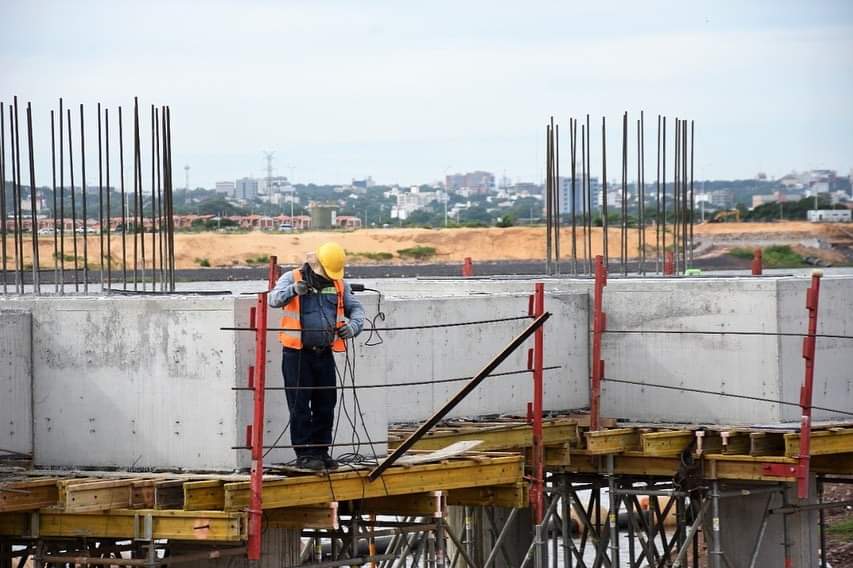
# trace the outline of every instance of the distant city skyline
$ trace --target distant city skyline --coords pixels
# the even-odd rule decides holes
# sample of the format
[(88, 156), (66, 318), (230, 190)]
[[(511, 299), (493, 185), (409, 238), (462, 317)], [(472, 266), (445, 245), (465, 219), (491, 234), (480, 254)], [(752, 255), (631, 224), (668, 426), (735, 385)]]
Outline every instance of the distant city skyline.
[(646, 175), (654, 171), (655, 118), (659, 113), (696, 120), (696, 175), (704, 179), (751, 178), (761, 171), (778, 178), (792, 169), (833, 168), (846, 175), (853, 164), (853, 3), (842, 1), (675, 2), (576, 4), (441, 1), (420, 5), (380, 2), (276, 3), (264, 1), (194, 3), (190, 1), (127, 3), (87, 0), (72, 3), (40, 0), (10, 3), (5, 12), (9, 21), (20, 22), (0, 35), (0, 58), (4, 71), (2, 99), (32, 100), (36, 119), (39, 185), (49, 182), (49, 112), (61, 95), (74, 111), (80, 102), (87, 104), (87, 127), (95, 128), (95, 103), (129, 109), (136, 94), (145, 110), (150, 103), (171, 104), (175, 173), (191, 164), (191, 184), (210, 188), (218, 181), (266, 175), (263, 150), (275, 152), (275, 173), (294, 181), (339, 184), (371, 174), (377, 183), (415, 184), (444, 179), (447, 174), (483, 170), (515, 180), (540, 181), (544, 174), (544, 124), (553, 113), (565, 128), (561, 148), (568, 149), (567, 116), (591, 114), (593, 174), (600, 174), (600, 116), (608, 118), (608, 163), (619, 164), (620, 113), (628, 110), (632, 130), (642, 108), (646, 116)]

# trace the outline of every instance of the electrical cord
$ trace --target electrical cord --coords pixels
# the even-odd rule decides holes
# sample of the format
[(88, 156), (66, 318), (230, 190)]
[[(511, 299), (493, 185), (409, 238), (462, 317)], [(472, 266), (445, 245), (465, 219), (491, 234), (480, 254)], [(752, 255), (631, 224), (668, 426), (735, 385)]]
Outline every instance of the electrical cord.
[[(704, 394), (749, 400), (760, 402), (774, 403), (779, 405), (800, 407), (802, 405), (797, 402), (784, 401), (748, 395), (730, 393), (686, 387), (653, 383), (606, 377), (602, 377), (601, 381), (615, 383), (626, 384), (670, 390), (674, 390), (699, 394)], [(853, 416), (853, 412), (812, 405), (810, 408), (830, 412)]]

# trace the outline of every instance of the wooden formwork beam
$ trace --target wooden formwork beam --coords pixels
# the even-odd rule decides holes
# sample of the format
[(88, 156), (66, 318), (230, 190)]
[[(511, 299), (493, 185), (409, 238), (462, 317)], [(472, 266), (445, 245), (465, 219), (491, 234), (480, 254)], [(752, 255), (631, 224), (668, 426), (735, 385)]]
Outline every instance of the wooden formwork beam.
[(59, 501), (57, 479), (47, 478), (49, 479), (36, 479), (24, 481), (9, 482), (0, 484), (0, 513), (37, 510), (43, 507), (54, 505)]
[(83, 513), (103, 511), (114, 509), (125, 509), (131, 507), (132, 501), (132, 488), (133, 480), (127, 479), (118, 480), (102, 480), (68, 484), (60, 496), (60, 506), (68, 513)]
[(339, 528), (337, 511), (338, 507), (337, 503), (329, 503), (320, 505), (264, 510), (264, 526), (268, 528), (286, 528), (335, 529)]
[(645, 433), (641, 434), (641, 450), (645, 455), (654, 456), (677, 456), (687, 449), (695, 438), (694, 432), (689, 430), (679, 430), (675, 431), (662, 431)]
[[(71, 513), (55, 511), (41, 511), (38, 516), (38, 537), (80, 537), (130, 539), (144, 537), (145, 517), (151, 517), (151, 536), (155, 539), (166, 539), (219, 542), (234, 542), (246, 539), (246, 524), (245, 513), (215, 511), (193, 512), (146, 509), (127, 509), (98, 513)], [(31, 536), (30, 515), (19, 513), (0, 516), (0, 535), (16, 537)]]
[(183, 510), (220, 510), (224, 507), (225, 493), (223, 480), (201, 480), (199, 481), (188, 481), (183, 484)]
[[(385, 471), (381, 478), (371, 482), (365, 470), (327, 474), (302, 476), (264, 483), (264, 508), (279, 508), (393, 495), (398, 495), (490, 485), (504, 485), (518, 482), (523, 479), (523, 461), (521, 456), (506, 456), (474, 460), (460, 459), (438, 464), (426, 464), (409, 467), (396, 467)], [(249, 505), (249, 483), (225, 483), (225, 510), (242, 510)]]
[(615, 454), (627, 451), (638, 450), (640, 447), (640, 432), (633, 428), (617, 428), (592, 431), (586, 432), (587, 447), (587, 451), (592, 454), (600, 455), (605, 454)]
[[(834, 428), (826, 430), (811, 431), (809, 452), (811, 456), (849, 453), (853, 452), (853, 428)], [(789, 433), (784, 435), (785, 447), (785, 455), (788, 457), (795, 457), (799, 455), (800, 451), (800, 433)]]

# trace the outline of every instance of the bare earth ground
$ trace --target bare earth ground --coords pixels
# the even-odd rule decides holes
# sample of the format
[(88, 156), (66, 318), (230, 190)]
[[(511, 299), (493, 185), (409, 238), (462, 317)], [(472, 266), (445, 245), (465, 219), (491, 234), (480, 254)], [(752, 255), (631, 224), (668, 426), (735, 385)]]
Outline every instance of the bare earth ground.
[[(239, 234), (219, 233), (177, 233), (175, 239), (177, 268), (198, 268), (205, 258), (211, 267), (242, 265), (263, 255), (276, 255), (281, 263), (299, 263), (308, 251), (314, 250), (322, 243), (332, 239), (341, 243), (350, 254), (351, 264), (391, 264), (412, 262), (399, 257), (398, 250), (415, 247), (434, 247), (437, 253), (428, 261), (458, 263), (470, 256), (475, 261), (543, 259), (545, 255), (545, 227), (532, 227), (448, 229), (368, 229), (345, 232), (312, 232), (285, 234), (256, 232)], [(794, 245), (801, 254), (818, 256), (835, 264), (849, 261), (842, 252), (799, 246), (800, 241), (846, 239), (853, 245), (853, 226), (819, 225), (803, 222), (780, 223), (737, 223), (703, 224), (695, 226), (694, 239), (700, 246), (696, 255), (718, 256), (738, 246), (764, 246), (777, 243)], [(42, 266), (53, 266), (53, 237), (41, 236), (39, 246)], [(561, 259), (572, 258), (572, 230), (569, 225), (561, 231)], [(615, 259), (620, 255), (620, 229), (609, 228), (608, 233), (608, 252)], [(628, 229), (628, 254), (632, 259), (639, 255), (639, 230)], [(89, 236), (88, 255), (90, 266), (98, 265), (99, 236)], [(594, 228), (591, 233), (593, 255), (602, 254), (602, 228)], [(112, 236), (111, 253), (114, 266), (121, 266), (121, 238)], [(656, 236), (654, 227), (646, 230), (646, 250), (649, 257), (654, 255)], [(585, 255), (583, 229), (577, 228), (577, 253), (580, 258)], [(372, 260), (357, 253), (391, 253), (392, 259)], [(73, 260), (73, 238), (67, 234), (65, 245), (66, 258)], [(128, 234), (126, 254), (130, 265), (133, 257), (133, 237)], [(151, 235), (146, 235), (146, 264), (150, 265), (152, 248)], [(24, 243), (25, 263), (31, 263), (31, 244), (28, 236)], [(77, 254), (82, 263), (83, 239), (77, 238)], [(668, 246), (673, 240), (668, 229), (666, 239)], [(136, 252), (141, 256), (141, 244)]]

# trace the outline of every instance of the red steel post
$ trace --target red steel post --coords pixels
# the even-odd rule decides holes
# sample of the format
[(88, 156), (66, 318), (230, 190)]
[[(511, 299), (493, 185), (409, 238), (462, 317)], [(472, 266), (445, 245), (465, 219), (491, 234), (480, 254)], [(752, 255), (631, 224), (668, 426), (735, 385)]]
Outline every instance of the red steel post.
[(808, 335), (803, 338), (803, 357), (805, 361), (805, 372), (803, 384), (801, 388), (800, 403), (802, 413), (800, 434), (799, 465), (797, 477), (798, 496), (801, 500), (808, 498), (809, 489), (810, 443), (812, 408), (812, 403), (816, 340), (821, 271), (814, 271), (812, 275), (812, 283), (806, 294), (806, 307), (808, 311)]
[(268, 309), (267, 293), (259, 293), (255, 309), (255, 361), (253, 377), (253, 419), (250, 432), (251, 436), (250, 506), (249, 511), (248, 546), (247, 555), (249, 560), (260, 560), (261, 554), (262, 522), (263, 455), (263, 433), (264, 429), (266, 348)]
[(751, 267), (752, 275), (757, 276), (762, 275), (762, 249), (759, 247), (755, 247)]
[(472, 277), (474, 274), (472, 261), (471, 257), (465, 257), (463, 267), (462, 273), (463, 277)]
[(607, 283), (607, 271), (601, 255), (597, 255), (595, 259), (595, 274), (593, 316), (592, 374), (590, 386), (590, 429), (594, 431), (600, 429), (600, 399), (601, 381), (604, 375), (604, 363), (601, 357), (601, 349), (602, 336), (606, 326), (606, 315), (603, 310), (603, 290)]
[[(544, 517), (544, 456), (543, 433), (543, 378), (544, 356), (544, 333), (541, 326), (534, 334), (534, 345), (532, 361), (533, 379), (532, 440), (533, 481), (530, 496), (535, 523), (541, 524)], [(534, 290), (532, 315), (539, 318), (544, 312), (544, 283), (536, 283)]]
[(274, 256), (270, 256), (268, 271), (268, 281), (270, 290), (274, 287), (277, 281), (280, 276), (280, 272), (279, 267), (277, 261), (277, 256), (272, 255)]
[(666, 276), (674, 275), (674, 258), (672, 252), (666, 252), (664, 258), (664, 265), (663, 274)]

